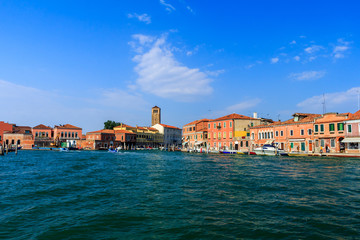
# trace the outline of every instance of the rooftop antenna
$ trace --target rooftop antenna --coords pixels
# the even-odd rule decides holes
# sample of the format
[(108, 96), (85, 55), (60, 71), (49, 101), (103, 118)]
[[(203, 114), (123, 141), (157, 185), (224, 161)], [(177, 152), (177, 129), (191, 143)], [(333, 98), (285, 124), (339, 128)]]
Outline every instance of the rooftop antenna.
[(323, 107), (323, 114), (327, 113), (326, 112), (326, 105), (325, 98), (325, 94), (323, 94), (323, 103), (322, 101)]
[(278, 121), (280, 121), (280, 114), (278, 114)]

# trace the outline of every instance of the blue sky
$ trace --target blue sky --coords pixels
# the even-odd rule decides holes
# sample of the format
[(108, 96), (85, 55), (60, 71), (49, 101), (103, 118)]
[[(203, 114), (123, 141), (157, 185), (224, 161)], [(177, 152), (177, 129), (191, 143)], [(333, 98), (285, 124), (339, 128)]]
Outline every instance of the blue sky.
[(151, 125), (151, 107), (157, 105), (162, 107), (162, 122), (180, 127), (188, 122), (202, 118), (215, 118), (234, 112), (247, 115), (257, 112), (260, 117), (286, 120), (295, 112), (323, 113), (323, 93), (327, 112), (355, 112), (358, 107), (358, 95), (360, 91), (360, 28), (359, 1), (187, 1), (183, 0), (105, 1), (19, 1), (0, 1), (0, 99), (3, 109), (0, 113), (0, 120), (33, 126), (42, 123), (48, 125), (69, 123), (82, 127), (85, 132), (103, 128), (103, 122), (109, 119), (135, 125)]

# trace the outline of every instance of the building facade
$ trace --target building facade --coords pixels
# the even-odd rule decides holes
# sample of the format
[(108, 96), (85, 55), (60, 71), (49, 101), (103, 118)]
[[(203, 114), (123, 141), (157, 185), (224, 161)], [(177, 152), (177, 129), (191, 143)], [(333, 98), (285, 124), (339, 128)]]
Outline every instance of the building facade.
[(152, 126), (157, 125), (155, 124), (160, 124), (161, 122), (161, 109), (159, 107), (155, 106), (152, 109)]
[(158, 130), (160, 134), (164, 135), (163, 136), (163, 145), (166, 146), (181, 146), (182, 140), (182, 130), (179, 128), (172, 126), (159, 123), (152, 126), (152, 128), (154, 128)]
[(3, 140), (4, 138), (3, 134), (7, 132), (12, 132), (13, 128), (13, 124), (6, 123), (2, 121), (0, 121), (0, 144), (3, 144)]

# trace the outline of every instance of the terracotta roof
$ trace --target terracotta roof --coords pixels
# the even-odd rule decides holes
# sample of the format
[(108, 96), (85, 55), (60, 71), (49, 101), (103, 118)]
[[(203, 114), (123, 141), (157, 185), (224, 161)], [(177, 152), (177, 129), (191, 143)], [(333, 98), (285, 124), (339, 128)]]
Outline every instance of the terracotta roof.
[(110, 134), (114, 134), (115, 132), (115, 130), (105, 129), (103, 129), (101, 130), (89, 132), (87, 134), (102, 133)]
[(194, 125), (200, 120), (195, 120), (195, 121), (189, 123), (185, 125), (184, 124), (184, 128), (186, 126), (192, 125)]
[(39, 124), (41, 125), (38, 125), (32, 128), (35, 129), (53, 129), (51, 127), (43, 125), (44, 124)]
[(158, 129), (150, 127), (145, 128), (151, 131), (158, 131)]
[(282, 121), (276, 121), (272, 123), (268, 124), (263, 124), (252, 127), (252, 128), (263, 127), (269, 127), (282, 125), (291, 124), (298, 124), (310, 122), (314, 121), (314, 119), (321, 116), (321, 114), (314, 114), (300, 113), (296, 113), (292, 115), (294, 116), (297, 115), (301, 116), (305, 116), (305, 117), (298, 120), (299, 121), (294, 121), (294, 118), (288, 119), (290, 120)]
[(353, 114), (350, 114), (349, 116), (349, 120), (356, 120), (360, 119), (360, 110), (359, 110)]
[(31, 127), (27, 126), (14, 126), (12, 133), (25, 134), (26, 132), (24, 131), (29, 131), (29, 133), (33, 132), (31, 131)]
[(228, 115), (212, 120), (213, 121), (229, 120), (232, 119), (240, 119), (253, 120), (257, 120), (254, 118), (250, 117), (234, 113), (229, 115)]
[(136, 135), (137, 134), (127, 130), (115, 130), (115, 134), (118, 133), (123, 133), (132, 134)]
[(141, 127), (137, 126), (136, 128), (142, 130), (148, 130), (144, 127)]
[(122, 123), (124, 124), (121, 124), (115, 127), (125, 127), (136, 128), (129, 125)]
[(176, 127), (164, 124), (158, 124), (164, 127), (169, 128), (177, 129), (181, 130), (181, 129)]
[(70, 124), (64, 124), (66, 125), (59, 126), (55, 126), (55, 128), (64, 129), (77, 129), (82, 130), (82, 128), (77, 127)]

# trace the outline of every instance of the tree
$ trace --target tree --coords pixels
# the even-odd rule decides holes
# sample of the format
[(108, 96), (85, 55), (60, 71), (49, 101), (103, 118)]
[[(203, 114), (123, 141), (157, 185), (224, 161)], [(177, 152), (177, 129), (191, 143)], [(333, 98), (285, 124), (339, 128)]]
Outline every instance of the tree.
[(105, 122), (104, 123), (104, 129), (111, 129), (111, 130), (115, 127), (120, 125), (121, 123), (109, 120)]

